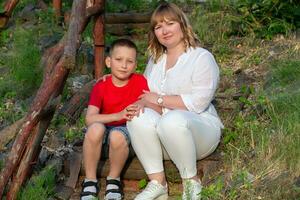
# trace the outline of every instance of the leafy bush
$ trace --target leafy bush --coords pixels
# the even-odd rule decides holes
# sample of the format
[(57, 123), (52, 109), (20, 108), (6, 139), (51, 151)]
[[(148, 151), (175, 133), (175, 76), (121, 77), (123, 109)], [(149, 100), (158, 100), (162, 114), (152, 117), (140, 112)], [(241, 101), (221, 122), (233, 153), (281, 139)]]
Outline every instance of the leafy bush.
[(238, 15), (241, 17), (239, 22), (236, 23), (237, 30), (236, 28), (237, 33), (242, 35), (250, 33), (255, 33), (259, 37), (266, 38), (270, 38), (274, 35), (279, 33), (286, 34), (290, 30), (300, 26), (300, 2), (295, 0), (288, 0), (290, 1), (282, 0), (266, 0), (262, 1), (248, 0), (240, 0), (232, 4), (233, 8), (237, 10)]
[[(218, 0), (211, 0), (199, 10), (198, 15), (201, 15), (200, 20), (196, 18), (193, 18), (192, 22), (198, 31), (200, 38), (204, 37), (205, 38), (214, 36), (218, 36), (218, 38), (224, 38), (224, 36), (235, 35), (245, 36), (246, 35), (254, 35), (257, 37), (271, 39), (276, 34), (286, 34), (290, 31), (300, 27), (300, 2), (295, 0), (266, 0), (262, 1), (250, 0), (226, 0), (222, 1)], [(197, 28), (198, 25), (202, 28)]]

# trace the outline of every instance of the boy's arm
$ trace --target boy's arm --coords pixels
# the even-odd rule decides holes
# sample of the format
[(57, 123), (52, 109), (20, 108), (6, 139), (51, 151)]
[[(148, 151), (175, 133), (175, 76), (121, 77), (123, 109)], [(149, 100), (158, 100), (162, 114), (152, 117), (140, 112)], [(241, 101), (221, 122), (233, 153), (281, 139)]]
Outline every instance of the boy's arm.
[(99, 122), (105, 124), (105, 123), (109, 123), (115, 121), (121, 120), (119, 115), (117, 114), (119, 113), (107, 114), (99, 114), (99, 108), (95, 106), (91, 105), (89, 105), (87, 111), (85, 119), (86, 125), (88, 126), (95, 122)]
[(99, 122), (104, 124), (116, 121), (119, 121), (123, 119), (130, 120), (133, 118), (131, 116), (132, 114), (131, 108), (135, 106), (134, 105), (130, 105), (128, 106), (123, 110), (117, 113), (107, 114), (99, 114), (99, 108), (95, 106), (91, 105), (89, 105), (87, 111), (86, 118), (85, 116), (86, 125), (88, 126), (95, 122)]

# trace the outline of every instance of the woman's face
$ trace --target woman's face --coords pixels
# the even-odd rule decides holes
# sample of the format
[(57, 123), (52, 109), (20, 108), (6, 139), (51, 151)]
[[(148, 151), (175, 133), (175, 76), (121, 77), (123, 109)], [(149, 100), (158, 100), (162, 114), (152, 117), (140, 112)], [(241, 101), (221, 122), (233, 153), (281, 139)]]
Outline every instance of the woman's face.
[(159, 42), (168, 49), (171, 48), (173, 48), (183, 44), (183, 33), (180, 26), (179, 22), (171, 20), (163, 20), (165, 21), (158, 22), (154, 28), (154, 32)]

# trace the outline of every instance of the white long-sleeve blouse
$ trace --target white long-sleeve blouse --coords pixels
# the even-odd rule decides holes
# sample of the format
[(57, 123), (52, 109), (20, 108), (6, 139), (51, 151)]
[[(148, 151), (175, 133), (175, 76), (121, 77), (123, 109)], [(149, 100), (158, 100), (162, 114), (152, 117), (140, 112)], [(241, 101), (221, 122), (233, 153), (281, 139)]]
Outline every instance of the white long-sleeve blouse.
[[(165, 68), (167, 55), (163, 54), (156, 64), (150, 57), (144, 74), (147, 79), (150, 91), (165, 95), (180, 95), (185, 105), (189, 111), (201, 114), (214, 116), (221, 127), (223, 126), (214, 107), (211, 103), (218, 85), (219, 79), (219, 68), (212, 54), (205, 49), (199, 47), (195, 48), (190, 48), (180, 56), (174, 66), (166, 71)], [(167, 112), (166, 108), (165, 112)]]

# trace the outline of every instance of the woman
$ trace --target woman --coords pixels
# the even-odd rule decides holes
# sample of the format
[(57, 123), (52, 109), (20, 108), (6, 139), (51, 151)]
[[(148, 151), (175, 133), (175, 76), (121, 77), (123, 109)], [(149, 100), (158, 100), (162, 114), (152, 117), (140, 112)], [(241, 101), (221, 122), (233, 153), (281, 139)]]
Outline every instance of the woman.
[(151, 56), (145, 71), (145, 75), (151, 92), (145, 92), (141, 97), (141, 102), (144, 102), (146, 106), (155, 104), (161, 106), (162, 110), (161, 114), (149, 108), (145, 108), (144, 112), (127, 123), (133, 147), (150, 180), (144, 191), (137, 195), (135, 199), (138, 200), (167, 199), (168, 190), (163, 165), (163, 158), (172, 160), (176, 165), (183, 180), (183, 186), (184, 186), (182, 198), (190, 200), (200, 199), (201, 183), (197, 172), (196, 161), (205, 157), (212, 153), (216, 148), (220, 140), (221, 130), (223, 126), (218, 116), (214, 107), (211, 103), (218, 84), (219, 76), (219, 70), (214, 58), (208, 51), (198, 46), (198, 41), (196, 36), (188, 22), (187, 18), (183, 12), (174, 4), (170, 3), (161, 3), (151, 16), (151, 26), (149, 36), (149, 51)]

